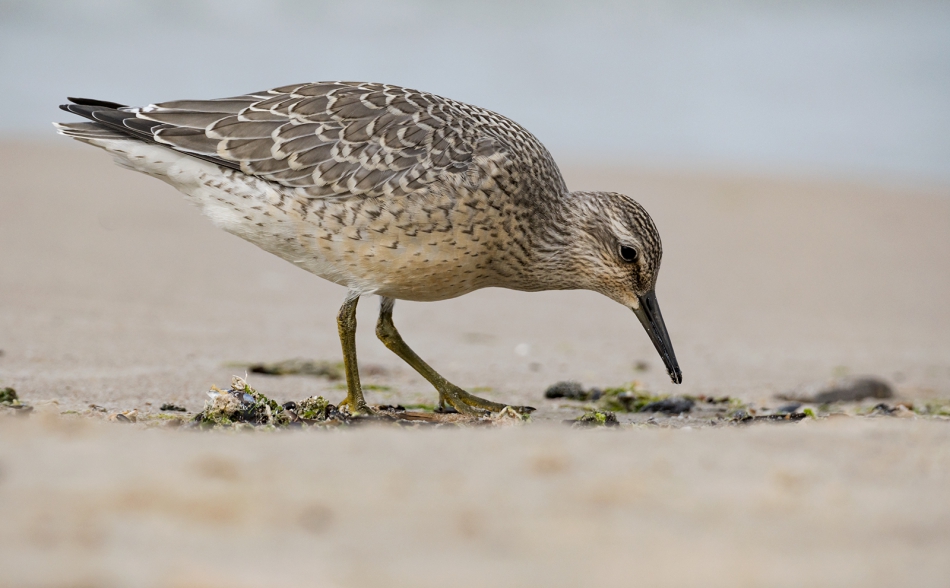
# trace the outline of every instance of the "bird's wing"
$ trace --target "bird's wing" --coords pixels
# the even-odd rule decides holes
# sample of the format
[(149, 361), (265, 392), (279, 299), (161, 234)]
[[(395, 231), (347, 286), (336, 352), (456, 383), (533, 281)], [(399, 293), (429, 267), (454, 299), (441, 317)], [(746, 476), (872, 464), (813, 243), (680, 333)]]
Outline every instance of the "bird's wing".
[(130, 108), (110, 103), (80, 99), (64, 108), (136, 136), (290, 188), (298, 188), (313, 198), (340, 195), (384, 196), (411, 193), (434, 181), (452, 178), (462, 181), (472, 170), (473, 154), (484, 155), (496, 160), (505, 159), (497, 141), (478, 132), (478, 116), (493, 114), (430, 94), (389, 85), (341, 82), (322, 82), (292, 85), (231, 98), (211, 100), (183, 100), (160, 103), (141, 108)]

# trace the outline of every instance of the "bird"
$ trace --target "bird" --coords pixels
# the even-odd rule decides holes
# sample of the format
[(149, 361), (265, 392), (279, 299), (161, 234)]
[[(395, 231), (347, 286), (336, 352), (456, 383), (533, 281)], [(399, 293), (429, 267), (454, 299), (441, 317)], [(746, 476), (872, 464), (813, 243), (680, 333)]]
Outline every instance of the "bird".
[(438, 390), (440, 407), (467, 415), (483, 415), (503, 410), (509, 405), (477, 397), (446, 380), (405, 343), (392, 320), (395, 300), (440, 301), (491, 286), (526, 291), (585, 289), (601, 293), (633, 311), (645, 329), (674, 383), (682, 383), (682, 374), (654, 291), (663, 252), (659, 232), (647, 211), (631, 197), (616, 192), (569, 191), (551, 153), (524, 127), (495, 112), (431, 93), (380, 83), (332, 81), (294, 84), (222, 99), (166, 101), (138, 108), (96, 99), (72, 98), (59, 108), (89, 120), (54, 124), (60, 134), (106, 150), (120, 166), (158, 178), (178, 189), (217, 226), (348, 290), (336, 319), (343, 352), (347, 394), (340, 406), (355, 415), (372, 413), (360, 385), (356, 348), (356, 308), (361, 296), (380, 296), (377, 337)]

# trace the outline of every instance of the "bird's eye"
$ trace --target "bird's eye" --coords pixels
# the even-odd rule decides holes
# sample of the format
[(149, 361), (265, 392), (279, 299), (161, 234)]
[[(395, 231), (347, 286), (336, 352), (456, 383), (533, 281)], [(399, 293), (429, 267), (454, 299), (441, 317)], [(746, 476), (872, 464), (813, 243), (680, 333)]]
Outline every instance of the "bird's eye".
[(621, 257), (625, 262), (632, 263), (636, 261), (638, 257), (638, 252), (636, 248), (625, 246), (620, 246), (619, 253)]

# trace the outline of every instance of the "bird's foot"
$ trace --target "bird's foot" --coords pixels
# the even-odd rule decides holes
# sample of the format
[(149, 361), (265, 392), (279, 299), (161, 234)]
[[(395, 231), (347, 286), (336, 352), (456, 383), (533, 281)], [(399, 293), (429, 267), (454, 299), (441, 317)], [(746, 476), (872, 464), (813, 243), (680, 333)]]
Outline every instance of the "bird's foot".
[(439, 405), (442, 412), (450, 412), (452, 408), (459, 413), (469, 416), (488, 416), (492, 413), (499, 413), (507, 408), (523, 415), (529, 414), (536, 409), (528, 406), (511, 406), (481, 398), (471, 394), (449, 383), (445, 387), (439, 390)]
[(341, 412), (345, 412), (351, 416), (367, 416), (375, 414), (376, 412), (373, 408), (368, 405), (364, 400), (354, 401), (348, 396), (337, 407)]

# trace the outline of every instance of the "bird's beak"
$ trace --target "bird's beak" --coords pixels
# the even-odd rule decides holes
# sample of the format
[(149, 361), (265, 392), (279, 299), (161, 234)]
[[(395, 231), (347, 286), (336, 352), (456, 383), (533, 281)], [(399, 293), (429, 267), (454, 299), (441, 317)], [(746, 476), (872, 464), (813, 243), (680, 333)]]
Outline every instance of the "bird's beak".
[(652, 290), (639, 297), (639, 307), (633, 310), (650, 337), (655, 347), (662, 358), (672, 381), (677, 384), (682, 383), (682, 374), (675, 356), (668, 332), (663, 319), (654, 291)]

